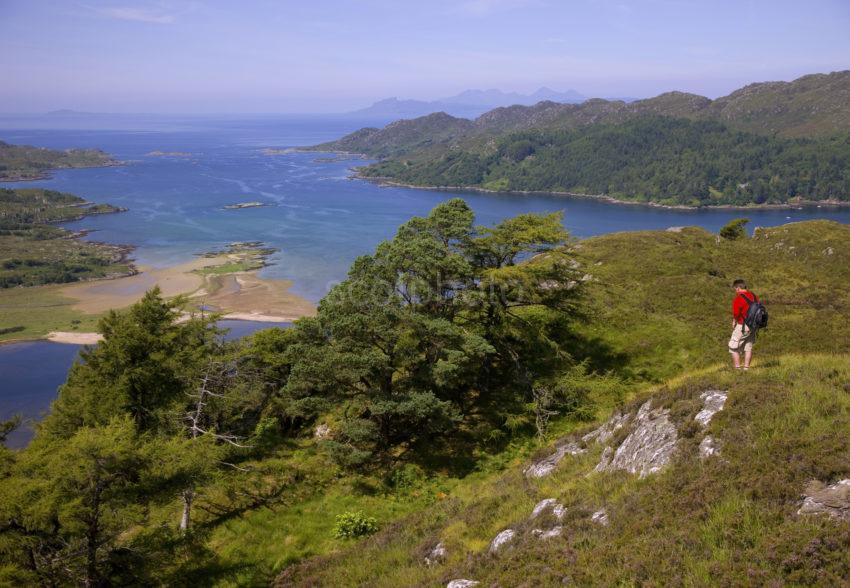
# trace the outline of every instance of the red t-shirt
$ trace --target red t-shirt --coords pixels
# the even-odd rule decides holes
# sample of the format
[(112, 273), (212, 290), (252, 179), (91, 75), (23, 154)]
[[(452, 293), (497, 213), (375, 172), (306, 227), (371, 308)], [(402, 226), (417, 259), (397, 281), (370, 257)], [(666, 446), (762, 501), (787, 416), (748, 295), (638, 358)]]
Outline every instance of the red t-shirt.
[[(737, 294), (733, 300), (732, 311), (733, 317), (738, 324), (744, 324), (750, 304), (747, 300), (758, 301), (759, 299), (755, 294), (747, 290), (743, 290), (742, 292)], [(743, 299), (745, 295), (748, 300)]]

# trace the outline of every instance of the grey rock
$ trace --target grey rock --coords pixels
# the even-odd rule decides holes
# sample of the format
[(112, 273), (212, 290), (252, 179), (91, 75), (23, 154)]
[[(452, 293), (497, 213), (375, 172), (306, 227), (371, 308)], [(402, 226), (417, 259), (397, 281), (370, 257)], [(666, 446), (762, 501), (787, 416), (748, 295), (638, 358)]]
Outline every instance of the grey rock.
[(314, 438), (320, 440), (324, 440), (329, 439), (332, 435), (329, 425), (325, 424), (320, 424), (315, 428), (314, 433)]
[(562, 535), (563, 531), (563, 527), (559, 525), (548, 530), (538, 529), (533, 529), (531, 532), (532, 535), (540, 539), (545, 540), (557, 537)]
[(834, 249), (831, 247), (827, 247), (823, 252), (824, 255), (828, 256), (832, 256), (834, 253)]
[(608, 446), (610, 447), (606, 447), (601, 456), (600, 463), (596, 466), (595, 471), (602, 472), (607, 470), (614, 455), (614, 451), (612, 447)]
[(525, 468), (524, 473), (528, 478), (540, 478), (549, 475), (566, 455), (577, 455), (587, 451), (574, 442), (568, 442), (557, 446), (554, 453), (549, 456), (538, 461)]
[(598, 444), (605, 444), (612, 438), (615, 433), (625, 425), (629, 418), (629, 414), (623, 414), (617, 413), (598, 428), (583, 436), (581, 441), (588, 443), (595, 440)]
[(432, 566), (437, 564), (444, 560), (447, 554), (447, 551), (443, 542), (439, 542), (433, 547), (425, 558), (425, 564), (428, 566)]
[(715, 440), (712, 436), (708, 435), (701, 442), (699, 446), (699, 454), (701, 459), (706, 459), (712, 456), (719, 454), (719, 449)]
[(479, 585), (481, 583), (473, 580), (463, 579), (456, 579), (451, 581), (447, 584), (446, 588), (466, 588)]
[(806, 489), (802, 505), (798, 511), (798, 515), (823, 515), (842, 520), (850, 520), (850, 479), (844, 479), (830, 485), (826, 485), (821, 482), (815, 481), (811, 482)]
[(666, 232), (679, 233), (683, 232), (681, 231), (686, 227), (680, 226), (671, 226), (666, 229)]
[(498, 534), (491, 543), (489, 549), (489, 554), (494, 554), (499, 551), (514, 539), (516, 532), (512, 529), (506, 529)]
[(591, 515), (591, 521), (606, 527), (609, 523), (609, 520), (606, 508), (602, 508)]
[(707, 427), (715, 414), (723, 409), (728, 396), (728, 391), (708, 390), (699, 396), (704, 402), (703, 408), (698, 413), (695, 417), (695, 420), (700, 423), (703, 427)]
[(560, 520), (563, 518), (566, 512), (566, 508), (561, 504), (557, 502), (553, 497), (539, 501), (534, 508), (529, 519), (533, 519), (537, 517), (550, 508), (554, 516)]
[(643, 404), (635, 417), (633, 430), (618, 448), (610, 462), (605, 466), (601, 461), (596, 471), (605, 471), (624, 470), (642, 477), (659, 471), (669, 464), (676, 447), (678, 439), (676, 428), (669, 418), (669, 411), (664, 409), (651, 409), (651, 400)]

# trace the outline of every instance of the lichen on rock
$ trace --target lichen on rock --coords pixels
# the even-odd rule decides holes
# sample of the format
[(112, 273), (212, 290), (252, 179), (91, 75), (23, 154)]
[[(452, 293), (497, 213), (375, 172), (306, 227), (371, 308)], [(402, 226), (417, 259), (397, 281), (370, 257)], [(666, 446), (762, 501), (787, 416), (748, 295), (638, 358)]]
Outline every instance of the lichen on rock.
[(669, 464), (677, 445), (678, 437), (676, 427), (670, 419), (668, 410), (659, 408), (652, 410), (651, 399), (641, 406), (634, 420), (632, 431), (617, 449), (609, 463), (604, 464), (605, 454), (596, 471), (607, 471), (624, 470), (642, 477), (659, 471)]
[(533, 463), (524, 470), (524, 474), (530, 478), (540, 478), (549, 475), (566, 455), (577, 455), (587, 451), (574, 442), (567, 442), (557, 446), (554, 453), (544, 458)]
[(805, 490), (803, 503), (798, 511), (798, 515), (824, 515), (843, 520), (850, 520), (850, 479), (844, 479), (830, 485), (817, 481), (811, 482)]
[(490, 545), (489, 550), (489, 554), (495, 554), (513, 540), (516, 534), (515, 530), (511, 529), (506, 529), (499, 533), (493, 540)]
[(694, 418), (703, 427), (707, 427), (715, 414), (723, 409), (728, 396), (728, 392), (715, 390), (707, 390), (699, 396), (704, 402), (703, 407)]

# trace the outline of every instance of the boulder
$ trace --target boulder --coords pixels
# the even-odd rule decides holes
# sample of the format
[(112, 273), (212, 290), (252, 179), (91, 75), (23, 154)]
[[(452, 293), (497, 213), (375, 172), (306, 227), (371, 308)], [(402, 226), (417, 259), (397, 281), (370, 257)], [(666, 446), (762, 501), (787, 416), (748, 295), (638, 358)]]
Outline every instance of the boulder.
[(723, 409), (728, 396), (728, 391), (709, 390), (700, 395), (704, 402), (702, 410), (695, 416), (695, 420), (700, 423), (703, 428), (707, 427), (715, 414)]
[(597, 467), (597, 471), (605, 471), (624, 470), (642, 477), (659, 471), (669, 464), (675, 450), (678, 439), (676, 428), (670, 419), (668, 409), (651, 409), (651, 399), (641, 406), (635, 418), (632, 431), (617, 449), (609, 463), (604, 464), (605, 456)]
[(591, 515), (591, 521), (606, 527), (609, 523), (609, 520), (606, 508), (602, 508)]
[(438, 542), (429, 552), (426, 556), (424, 560), (425, 564), (428, 566), (436, 565), (437, 564), (444, 560), (447, 554), (447, 551), (443, 542)]
[(811, 482), (806, 489), (802, 505), (798, 511), (798, 515), (825, 515), (842, 520), (850, 520), (850, 479), (844, 479), (830, 485), (817, 481)]
[(563, 527), (559, 525), (548, 530), (538, 529), (533, 529), (531, 532), (532, 535), (537, 537), (540, 539), (545, 540), (557, 537), (562, 535), (563, 531)]
[(524, 470), (524, 474), (530, 478), (540, 478), (549, 475), (566, 455), (577, 455), (587, 451), (574, 442), (568, 442), (557, 446), (554, 453), (547, 457), (533, 463)]
[(564, 516), (566, 512), (566, 508), (561, 504), (557, 502), (553, 497), (539, 501), (534, 508), (529, 519), (533, 519), (550, 509), (555, 517), (561, 520)]
[(318, 440), (326, 440), (330, 438), (332, 434), (331, 430), (329, 425), (325, 424), (321, 424), (315, 427), (314, 433), (314, 437)]
[(463, 579), (456, 579), (451, 581), (447, 584), (446, 588), (466, 588), (479, 585), (481, 583), (473, 580)]
[(699, 454), (701, 459), (706, 459), (719, 453), (719, 449), (714, 438), (709, 435), (704, 438), (701, 442), (699, 446)]
[(489, 549), (489, 554), (495, 554), (514, 539), (516, 532), (512, 529), (506, 529), (498, 534), (491, 543)]

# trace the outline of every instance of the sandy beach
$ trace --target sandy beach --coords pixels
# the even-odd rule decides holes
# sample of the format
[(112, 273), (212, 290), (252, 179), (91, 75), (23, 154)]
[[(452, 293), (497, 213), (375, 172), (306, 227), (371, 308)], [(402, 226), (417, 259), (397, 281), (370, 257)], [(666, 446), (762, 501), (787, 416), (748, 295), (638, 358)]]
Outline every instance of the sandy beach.
[(72, 284), (61, 289), (61, 294), (74, 300), (73, 309), (88, 314), (98, 314), (108, 310), (125, 308), (141, 299), (145, 292), (158, 285), (166, 298), (186, 294), (195, 306), (222, 313), (229, 319), (274, 322), (286, 322), (315, 314), (315, 306), (309, 301), (289, 292), (291, 282), (283, 280), (270, 280), (257, 277), (257, 270), (227, 274), (206, 274), (196, 271), (234, 261), (232, 256), (223, 255), (211, 258), (201, 257), (185, 263), (166, 268), (140, 267), (140, 274), (121, 278)]

